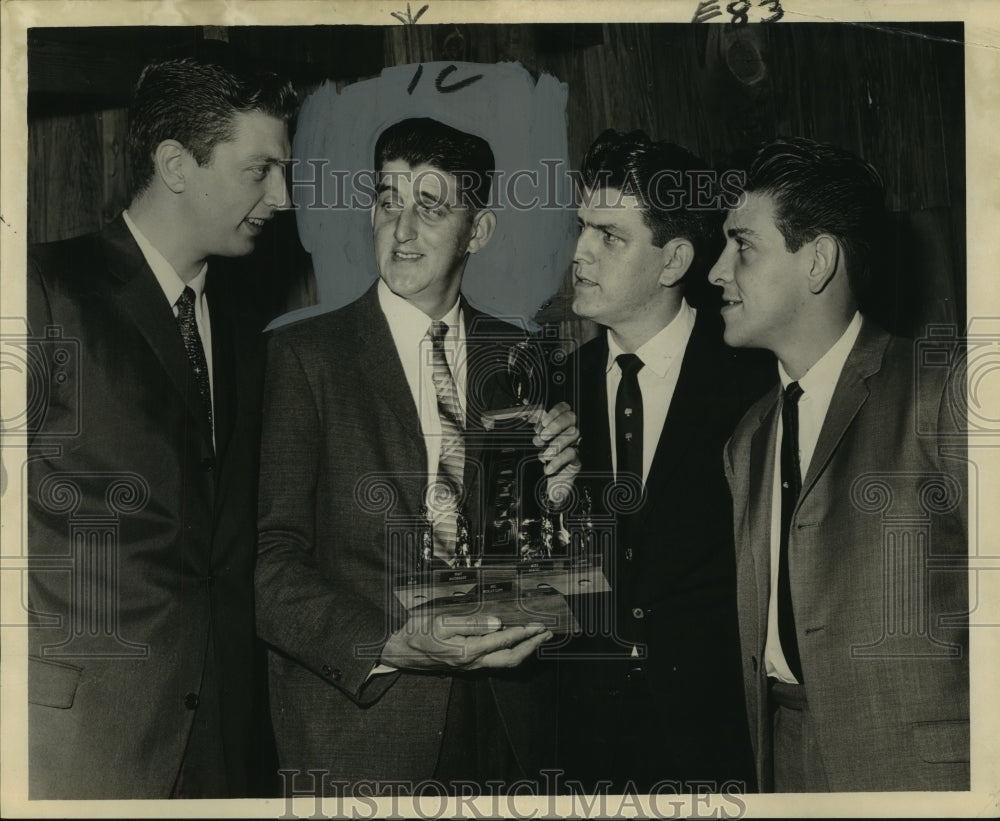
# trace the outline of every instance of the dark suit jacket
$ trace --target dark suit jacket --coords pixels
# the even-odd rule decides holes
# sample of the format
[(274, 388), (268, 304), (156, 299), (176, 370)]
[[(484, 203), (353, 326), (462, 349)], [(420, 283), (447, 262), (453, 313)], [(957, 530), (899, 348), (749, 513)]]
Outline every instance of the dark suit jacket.
[[(731, 503), (723, 472), (722, 448), (738, 419), (774, 378), (773, 362), (739, 353), (723, 345), (719, 315), (700, 310), (683, 358), (676, 388), (656, 448), (641, 506), (631, 515), (607, 505), (613, 477), (606, 380), (608, 349), (605, 333), (578, 351), (577, 395), (583, 468), (577, 484), (592, 491), (595, 522), (605, 515), (620, 528), (627, 517), (629, 539), (616, 532), (609, 568), (614, 590), (612, 609), (616, 640), (597, 637), (568, 645), (566, 652), (604, 654), (604, 659), (560, 662), (561, 692), (565, 709), (560, 731), (561, 756), (600, 777), (613, 772), (616, 740), (626, 728), (614, 708), (614, 696), (625, 689), (625, 675), (633, 664), (627, 657), (634, 642), (645, 648), (645, 658), (634, 661), (644, 669), (642, 688), (652, 697), (653, 715), (648, 716), (647, 735), (663, 780), (751, 780), (746, 720), (740, 694)], [(584, 710), (588, 727), (573, 727)]]
[[(412, 536), (418, 522), (427, 479), (425, 447), (414, 402), (374, 286), (361, 299), (339, 310), (275, 330), (269, 337), (262, 446), (259, 552), (256, 576), (258, 632), (270, 647), (272, 715), (282, 768), (325, 769), (333, 779), (424, 779), (432, 776), (439, 755), (452, 677), (406, 671), (368, 677), (388, 636), (408, 618), (390, 588), (396, 571), (411, 565), (420, 546)], [(482, 442), (474, 409), (512, 405), (504, 383), (508, 344), (524, 337), (510, 326), (482, 315), (463, 302), (468, 342), (466, 481), (471, 534), (480, 530), (478, 476)], [(503, 715), (506, 735), (525, 774), (536, 773), (545, 761), (552, 707), (538, 687), (535, 662), (507, 673), (476, 677)]]
[[(28, 295), (33, 373), (29, 400), (28, 543), (31, 565), (27, 603), (31, 612), (29, 675), (30, 793), (31, 798), (154, 798), (170, 796), (199, 700), (220, 703), (209, 717), (225, 744), (230, 789), (244, 795), (251, 692), (248, 683), (254, 638), (252, 600), (261, 347), (259, 327), (233, 307), (210, 272), (206, 289), (212, 323), (216, 440), (215, 453), (205, 417), (195, 411), (199, 398), (171, 307), (120, 216), (103, 233), (33, 248), (29, 258)], [(204, 670), (214, 675), (219, 694), (202, 692)]]
[[(964, 396), (963, 374), (958, 371), (958, 390), (947, 382), (952, 367), (928, 367), (914, 356), (915, 343), (891, 336), (866, 319), (839, 379), (793, 514), (789, 547), (790, 582), (806, 693), (830, 791), (928, 790), (969, 789), (969, 737), (967, 523), (967, 465), (956, 397)], [(740, 623), (746, 701), (762, 788), (773, 785), (771, 731), (763, 656), (769, 595), (771, 494), (780, 391), (775, 389), (748, 411), (726, 448), (726, 470), (734, 495)], [(942, 444), (957, 458), (945, 458), (939, 448)]]

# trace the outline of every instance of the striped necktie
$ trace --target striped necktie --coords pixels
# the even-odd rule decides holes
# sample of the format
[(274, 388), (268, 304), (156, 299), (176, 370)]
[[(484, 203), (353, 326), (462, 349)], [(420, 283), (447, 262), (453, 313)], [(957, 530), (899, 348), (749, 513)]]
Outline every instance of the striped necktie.
[(435, 320), (428, 331), (432, 344), (432, 379), (435, 389), (441, 430), (437, 477), (428, 494), (428, 507), (433, 527), (435, 555), (449, 564), (467, 566), (468, 552), (467, 537), (457, 544), (458, 529), (461, 522), (460, 510), (464, 493), (464, 474), (465, 450), (463, 416), (455, 382), (445, 356), (444, 340), (449, 328), (446, 323)]

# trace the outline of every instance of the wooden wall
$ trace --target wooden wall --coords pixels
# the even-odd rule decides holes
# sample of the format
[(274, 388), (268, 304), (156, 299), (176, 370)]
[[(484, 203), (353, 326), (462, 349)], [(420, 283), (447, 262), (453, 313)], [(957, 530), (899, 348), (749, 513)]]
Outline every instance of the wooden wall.
[[(577, 161), (600, 130), (641, 128), (654, 137), (679, 142), (718, 166), (743, 158), (754, 144), (779, 134), (798, 134), (841, 144), (873, 162), (887, 180), (890, 207), (897, 212), (896, 266), (886, 303), (900, 330), (930, 321), (964, 321), (965, 259), (964, 61), (961, 24), (883, 25), (779, 25), (734, 27), (726, 25), (430, 25), (378, 27), (245, 27), (225, 29), (33, 29), (29, 37), (29, 240), (57, 239), (96, 229), (127, 204), (123, 165), (124, 107), (139, 66), (152, 55), (211, 49), (215, 37), (288, 73), (305, 93), (326, 77), (343, 84), (377, 74), (385, 66), (432, 60), (519, 61), (534, 73), (549, 72), (569, 84), (568, 127), (571, 158)], [(553, 301), (546, 318), (564, 320), (568, 311), (565, 293)], [(281, 252), (283, 264), (304, 266), (302, 258), (287, 249)], [(292, 275), (287, 289), (303, 291)], [(913, 253), (922, 242), (927, 253)]]

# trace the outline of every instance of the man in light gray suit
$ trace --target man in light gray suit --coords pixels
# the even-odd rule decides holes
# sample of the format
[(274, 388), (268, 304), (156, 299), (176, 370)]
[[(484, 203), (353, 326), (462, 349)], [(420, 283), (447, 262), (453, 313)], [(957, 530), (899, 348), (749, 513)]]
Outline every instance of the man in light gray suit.
[[(479, 501), (484, 441), (480, 411), (515, 404), (505, 367), (510, 347), (524, 339), (524, 332), (476, 311), (459, 293), (467, 259), (488, 244), (497, 216), (486, 207), (494, 158), (487, 141), (428, 118), (405, 120), (384, 130), (375, 147), (378, 197), (371, 216), (380, 279), (359, 300), (337, 311), (279, 329), (270, 337), (264, 409), (257, 592), (259, 633), (269, 645), (272, 711), (282, 768), (303, 773), (296, 781), (286, 775), (286, 790), (322, 789), (305, 770), (319, 770), (355, 789), (360, 780), (405, 783), (537, 779), (554, 743), (554, 707), (548, 669), (531, 656), (551, 634), (540, 624), (504, 627), (495, 616), (479, 616), (459, 625), (431, 615), (410, 615), (393, 596), (392, 578), (413, 566), (413, 548), (387, 537), (388, 518), (419, 528), (430, 503), (427, 491), (452, 481), (464, 495), (463, 511), (472, 540), (484, 527)], [(577, 473), (575, 416), (561, 403), (538, 420), (536, 441), (548, 475), (565, 481)], [(462, 566), (462, 540), (435, 520), (434, 564)], [(444, 359), (431, 370), (421, 352), (440, 346)]]
[[(734, 501), (739, 613), (746, 699), (760, 784), (767, 791), (968, 790), (969, 756), (967, 469), (959, 398), (965, 393), (962, 368), (922, 366), (916, 343), (889, 335), (861, 312), (870, 280), (879, 273), (869, 264), (883, 209), (883, 185), (873, 168), (848, 152), (804, 139), (774, 141), (759, 152), (750, 168), (742, 201), (725, 219), (726, 248), (708, 276), (723, 289), (726, 343), (770, 349), (778, 358), (781, 384), (747, 412), (727, 446), (724, 459)], [(942, 346), (933, 362), (962, 363), (955, 351)]]

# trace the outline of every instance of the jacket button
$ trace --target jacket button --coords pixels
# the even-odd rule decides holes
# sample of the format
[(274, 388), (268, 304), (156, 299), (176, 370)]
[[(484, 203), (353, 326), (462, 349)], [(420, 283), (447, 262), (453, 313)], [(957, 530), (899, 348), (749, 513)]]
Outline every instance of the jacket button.
[(214, 468), (214, 459), (211, 457), (206, 457), (201, 460), (200, 466), (202, 470), (207, 473), (211, 472)]
[(757, 672), (758, 668), (758, 660), (756, 656), (751, 656), (751, 664), (753, 672)]
[(339, 681), (342, 677), (342, 672), (338, 669), (333, 669), (330, 674), (330, 678), (334, 681)]
[(199, 706), (199, 695), (193, 692), (188, 692), (184, 698), (184, 704), (187, 709), (194, 710)]
[(645, 614), (642, 608), (637, 607), (632, 609), (632, 614), (635, 619), (643, 619)]

